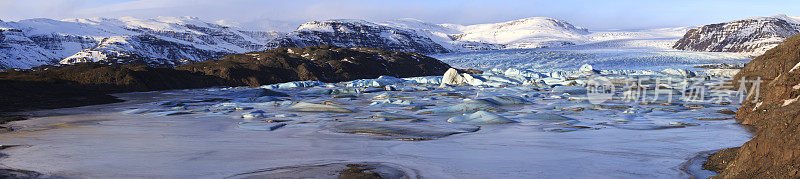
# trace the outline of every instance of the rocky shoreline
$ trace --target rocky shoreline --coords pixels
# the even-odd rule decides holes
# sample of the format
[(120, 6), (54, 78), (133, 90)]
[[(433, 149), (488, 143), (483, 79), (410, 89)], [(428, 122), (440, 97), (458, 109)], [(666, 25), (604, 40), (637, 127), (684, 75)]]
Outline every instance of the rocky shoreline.
[(795, 178), (800, 177), (800, 118), (800, 103), (796, 102), (800, 95), (800, 55), (800, 36), (796, 35), (787, 39), (779, 45), (751, 61), (735, 76), (734, 80), (759, 78), (764, 81), (759, 86), (759, 91), (748, 96), (738, 110), (735, 118), (743, 124), (753, 126), (755, 130), (755, 136), (738, 150), (728, 149), (716, 153), (710, 157), (709, 169), (720, 169), (724, 165), (724, 170), (713, 178)]

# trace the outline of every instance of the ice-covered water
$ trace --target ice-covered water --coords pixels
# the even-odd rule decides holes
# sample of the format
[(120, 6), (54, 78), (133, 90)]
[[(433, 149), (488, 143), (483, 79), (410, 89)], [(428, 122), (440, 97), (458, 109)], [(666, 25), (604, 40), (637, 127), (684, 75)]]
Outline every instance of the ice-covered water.
[(647, 45), (663, 41), (675, 41), (671, 39), (662, 40), (658, 39), (654, 40), (616, 40), (567, 47), (531, 49), (516, 49), (485, 51), (439, 54), (432, 56), (456, 67), (479, 69), (485, 70), (495, 68), (513, 68), (528, 69), (536, 71), (557, 71), (577, 69), (581, 64), (590, 64), (600, 69), (615, 70), (660, 70), (668, 68), (688, 69), (694, 66), (709, 64), (719, 64), (723, 63), (741, 65), (752, 59), (748, 54), (717, 52), (702, 52), (680, 51), (659, 46), (651, 47)]
[[(559, 87), (557, 94), (540, 76), (509, 69), (506, 75), (494, 73), (475, 75), (469, 85), (462, 84), (440, 85), (439, 77), (427, 77), (402, 80), (384, 77), (375, 81), (361, 80), (350, 83), (328, 84), (313, 82), (264, 86), (278, 92), (287, 93), (288, 97), (264, 91), (260, 88), (221, 88), (118, 94), (121, 98), (130, 100), (123, 103), (44, 111), (40, 112), (44, 117), (12, 123), (20, 128), (17, 132), (0, 134), (3, 145), (22, 145), (0, 151), (10, 155), (0, 160), (4, 167), (32, 170), (55, 176), (82, 178), (222, 178), (277, 167), (339, 163), (375, 162), (402, 168), (410, 177), (445, 178), (683, 178), (691, 176), (680, 169), (687, 161), (701, 152), (742, 145), (751, 135), (732, 120), (732, 115), (716, 113), (723, 109), (736, 110), (737, 103), (705, 103), (655, 100), (650, 103), (629, 103), (616, 98), (601, 104), (592, 104), (584, 91)], [(574, 77), (548, 78), (547, 82), (580, 85), (585, 83), (586, 75), (573, 73)], [(494, 123), (500, 117), (514, 122)], [(676, 78), (660, 73), (656, 78)], [(471, 120), (446, 120), (461, 116)], [(678, 83), (670, 83), (665, 86), (674, 87)]]

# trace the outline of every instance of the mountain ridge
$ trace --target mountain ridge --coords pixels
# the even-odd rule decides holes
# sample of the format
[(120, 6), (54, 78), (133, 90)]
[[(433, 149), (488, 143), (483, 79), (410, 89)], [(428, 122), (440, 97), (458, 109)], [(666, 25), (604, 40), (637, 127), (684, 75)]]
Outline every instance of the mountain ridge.
[[(534, 17), (503, 22), (471, 25), (435, 24), (409, 18), (384, 21), (370, 21), (354, 19), (340, 19), (313, 21), (302, 24), (294, 31), (286, 33), (274, 31), (251, 31), (207, 21), (194, 17), (160, 17), (144, 19), (130, 17), (112, 18), (75, 18), (60, 20), (40, 18), (0, 23), (0, 69), (15, 68), (28, 68), (43, 65), (95, 62), (111, 64), (145, 64), (155, 66), (173, 66), (191, 62), (218, 58), (230, 54), (269, 50), (281, 47), (300, 47), (320, 45), (330, 45), (352, 47), (366, 47), (428, 54), (508, 49), (560, 47), (626, 39), (646, 41), (637, 41), (642, 47), (663, 49), (678, 48), (686, 44), (689, 28), (669, 28), (628, 31), (591, 31), (563, 20), (545, 17)], [(769, 18), (786, 22), (797, 17), (777, 15)], [(741, 49), (756, 49), (767, 48), (765, 44), (750, 48), (745, 44)], [(768, 45), (778, 43), (782, 38), (769, 39)], [(697, 51), (714, 51), (710, 49), (687, 49)], [(747, 39), (730, 43), (748, 43)]]
[(755, 17), (727, 22), (704, 25), (690, 30), (679, 40), (673, 46), (673, 48), (680, 50), (719, 52), (729, 52), (750, 53), (756, 56), (763, 54), (768, 50), (780, 44), (783, 40), (796, 34), (800, 33), (800, 19), (797, 17), (780, 14), (766, 17)]

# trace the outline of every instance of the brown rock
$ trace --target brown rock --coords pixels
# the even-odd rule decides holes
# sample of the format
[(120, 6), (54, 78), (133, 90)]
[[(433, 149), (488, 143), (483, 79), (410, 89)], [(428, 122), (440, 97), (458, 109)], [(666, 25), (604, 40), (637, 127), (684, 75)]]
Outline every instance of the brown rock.
[(800, 82), (800, 70), (790, 71), (800, 60), (800, 36), (795, 35), (747, 64), (734, 78), (736, 80), (744, 78), (749, 79), (760, 77), (764, 82), (760, 84), (758, 99), (754, 95), (750, 95), (736, 113), (736, 119), (747, 125), (752, 125), (755, 129), (755, 136), (741, 147), (735, 159), (716, 178), (800, 178), (800, 102), (785, 103), (785, 100), (797, 98), (800, 94), (800, 89), (792, 88)]
[(735, 148), (730, 148), (719, 151), (714, 153), (709, 156), (707, 161), (702, 164), (703, 169), (712, 171), (720, 173), (735, 159), (740, 147), (733, 147)]
[(268, 51), (229, 55), (217, 60), (210, 60), (179, 66), (176, 69), (203, 73), (207, 75), (220, 77), (226, 80), (228, 86), (256, 86), (284, 82), (310, 80), (328, 82), (337, 82), (369, 78), (375, 78), (384, 75), (402, 78), (407, 77), (442, 75), (450, 66), (436, 59), (415, 53), (375, 49), (360, 47), (349, 48), (320, 45), (321, 46), (280, 48)]

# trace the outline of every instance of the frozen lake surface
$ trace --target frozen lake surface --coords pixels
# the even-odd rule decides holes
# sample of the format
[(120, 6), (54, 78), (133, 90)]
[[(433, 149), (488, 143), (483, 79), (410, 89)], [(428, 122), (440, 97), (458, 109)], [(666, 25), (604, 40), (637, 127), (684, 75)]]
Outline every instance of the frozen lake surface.
[[(258, 88), (217, 88), (117, 94), (128, 102), (35, 112), (42, 117), (12, 123), (20, 130), (0, 135), (2, 145), (21, 145), (0, 151), (8, 156), (0, 159), (3, 167), (37, 171), (48, 175), (75, 178), (225, 178), (286, 176), (282, 171), (292, 171), (300, 166), (315, 166), (314, 170), (300, 167), (304, 172), (318, 171), (329, 178), (343, 167), (337, 164), (370, 162), (411, 178), (423, 177), (430, 178), (687, 178), (691, 176), (681, 169), (686, 162), (701, 152), (739, 146), (752, 136), (732, 119), (732, 115), (717, 113), (725, 109), (735, 111), (739, 104), (704, 103), (655, 100), (651, 103), (629, 103), (616, 98), (601, 104), (587, 103), (587, 95), (578, 89), (555, 87), (545, 84), (521, 85), (534, 77), (507, 76), (486, 74), (474, 76), (485, 80), (480, 84), (456, 87), (439, 85), (441, 77), (410, 80), (391, 79), (332, 84), (303, 83), (263, 86), (289, 96), (281, 97)], [(581, 84), (586, 76), (551, 79), (546, 83)]]

